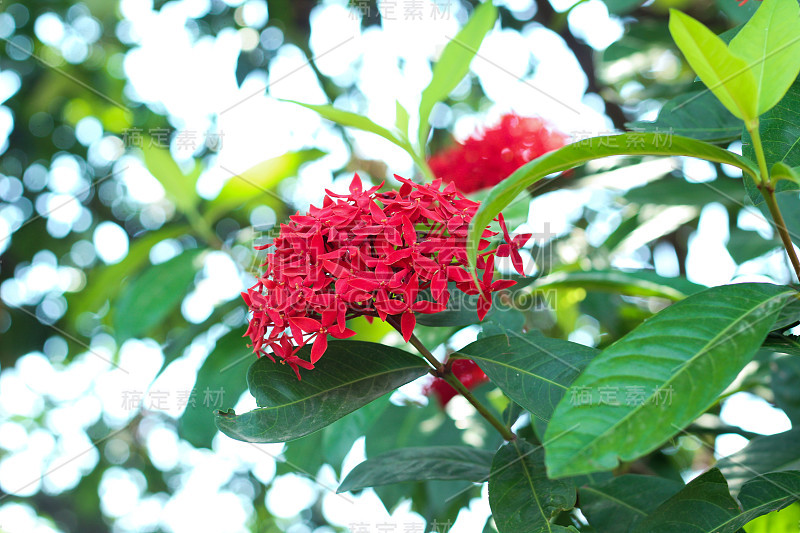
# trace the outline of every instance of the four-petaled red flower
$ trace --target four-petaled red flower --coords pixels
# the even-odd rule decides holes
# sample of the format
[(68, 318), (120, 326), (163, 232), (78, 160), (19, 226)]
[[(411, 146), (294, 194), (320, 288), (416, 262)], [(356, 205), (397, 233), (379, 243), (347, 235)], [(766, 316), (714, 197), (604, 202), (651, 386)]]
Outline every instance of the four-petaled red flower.
[[(485, 382), (488, 382), (488, 377), (471, 359), (459, 359), (454, 361), (451, 366), (451, 371), (467, 389), (473, 389)], [(434, 394), (437, 398), (441, 407), (444, 408), (449, 401), (459, 393), (446, 381), (441, 378), (436, 378), (424, 388), (424, 393), (429, 396)]]
[(454, 183), (460, 192), (469, 193), (493, 186), (502, 181), (522, 165), (548, 152), (564, 146), (567, 140), (567, 136), (550, 128), (543, 119), (531, 117), (527, 118), (511, 113), (503, 116), (497, 125), (478, 132), (463, 142), (445, 149), (431, 157), (428, 162), (435, 176), (445, 181)]
[[(356, 316), (377, 317), (398, 322), (404, 339), (408, 341), (416, 324), (416, 313), (436, 313), (446, 309), (450, 295), (448, 283), (468, 294), (480, 294), (477, 316), (482, 319), (491, 307), (491, 294), (515, 284), (510, 280), (494, 280), (495, 256), (511, 257), (516, 270), (522, 275), (522, 262), (518, 251), (531, 235), (511, 237), (502, 218), (498, 218), (505, 242), (496, 250), (488, 250), (489, 238), (498, 234), (487, 229), (483, 231), (476, 268), (482, 272), (477, 288), (468, 270), (466, 243), (469, 225), (480, 204), (463, 197), (451, 183), (442, 189), (441, 180), (422, 186), (397, 176), (402, 185), (398, 191), (379, 192), (383, 184), (364, 190), (357, 174), (346, 196), (328, 191), (321, 208), (311, 206), (308, 213), (291, 216), (288, 224), (282, 224), (275, 242), (256, 249), (273, 248), (263, 264), (266, 268), (256, 284), (242, 295), (252, 314), (246, 334), (251, 339), (254, 352), (289, 364), (300, 379), (299, 366), (310, 370), (327, 349), (328, 337), (343, 339), (356, 334), (345, 326), (348, 319)], [(296, 355), (300, 347), (313, 343), (309, 362)]]

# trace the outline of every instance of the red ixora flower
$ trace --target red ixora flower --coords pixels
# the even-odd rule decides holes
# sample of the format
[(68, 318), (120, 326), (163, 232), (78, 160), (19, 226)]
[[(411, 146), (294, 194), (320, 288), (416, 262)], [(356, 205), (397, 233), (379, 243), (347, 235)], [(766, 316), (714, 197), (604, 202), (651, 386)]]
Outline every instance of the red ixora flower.
[[(491, 307), (491, 293), (515, 285), (513, 280), (494, 280), (495, 250), (488, 250), (489, 238), (498, 234), (486, 229), (480, 242), (477, 268), (483, 271), (477, 288), (468, 271), (466, 244), (468, 227), (480, 204), (463, 197), (451, 183), (442, 189), (441, 180), (422, 186), (397, 176), (402, 185), (399, 190), (379, 191), (383, 184), (364, 190), (356, 173), (346, 196), (327, 191), (322, 208), (311, 206), (308, 213), (291, 216), (289, 224), (282, 224), (279, 235), (272, 243), (255, 249), (273, 248), (263, 264), (266, 268), (256, 284), (242, 295), (252, 314), (246, 334), (251, 339), (254, 352), (289, 364), (300, 379), (299, 366), (311, 370), (326, 350), (329, 337), (346, 338), (356, 334), (346, 327), (346, 319), (358, 316), (391, 318), (399, 323), (404, 339), (408, 342), (416, 323), (415, 313), (436, 313), (445, 309), (450, 295), (448, 282), (467, 294), (481, 294), (477, 314), (481, 320)], [(514, 258), (531, 235), (510, 237), (502, 217), (498, 218), (505, 241), (499, 255)], [(312, 343), (310, 361), (297, 357), (300, 347)], [(522, 263), (514, 260), (514, 265), (521, 275)]]
[[(452, 362), (451, 369), (453, 373), (466, 388), (471, 390), (488, 381), (488, 377), (478, 366), (475, 362), (469, 359), (459, 359)], [(436, 378), (424, 388), (424, 393), (429, 396), (435, 394), (441, 407), (444, 408), (449, 401), (459, 393), (442, 378)]]
[(478, 132), (463, 142), (445, 149), (431, 157), (428, 162), (435, 176), (445, 181), (454, 183), (460, 192), (469, 193), (493, 186), (500, 182), (522, 165), (550, 151), (560, 148), (566, 144), (567, 136), (550, 128), (543, 119), (531, 117), (521, 117), (514, 113), (503, 115), (497, 125)]

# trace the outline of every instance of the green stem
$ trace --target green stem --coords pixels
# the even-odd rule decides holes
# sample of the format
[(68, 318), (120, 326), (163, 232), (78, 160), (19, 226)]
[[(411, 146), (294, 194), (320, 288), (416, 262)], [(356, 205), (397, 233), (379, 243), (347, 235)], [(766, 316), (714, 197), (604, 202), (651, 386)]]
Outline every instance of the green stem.
[(426, 181), (432, 181), (436, 178), (432, 170), (428, 164), (424, 156), (416, 152), (409, 142), (404, 148), (414, 161), (421, 170), (422, 174)]
[(759, 120), (758, 118), (745, 123), (748, 131), (750, 133), (759, 168), (760, 176), (760, 184), (765, 184), (769, 182), (769, 175), (764, 152), (760, 136)]
[(775, 196), (775, 187), (770, 178), (760, 135), (758, 118), (746, 123), (747, 130), (750, 133), (759, 168), (760, 176), (760, 181), (757, 185), (765, 200), (790, 261), (797, 277), (800, 281), (800, 260), (797, 255), (784, 219), (781, 212)]
[(776, 199), (774, 186), (768, 182), (759, 187), (766, 201), (766, 203), (774, 220), (775, 226), (780, 236), (798, 280), (800, 280), (800, 260), (797, 255), (781, 212)]
[[(412, 334), (409, 341), (420, 353), (434, 369), (437, 376), (443, 378), (466, 399), (478, 412), (482, 416), (498, 431), (505, 440), (510, 441), (516, 439), (516, 435), (490, 412), (463, 384), (452, 372), (448, 367), (436, 359), (433, 355), (416, 336)], [(386, 321), (400, 332), (401, 328), (396, 318), (389, 316)]]

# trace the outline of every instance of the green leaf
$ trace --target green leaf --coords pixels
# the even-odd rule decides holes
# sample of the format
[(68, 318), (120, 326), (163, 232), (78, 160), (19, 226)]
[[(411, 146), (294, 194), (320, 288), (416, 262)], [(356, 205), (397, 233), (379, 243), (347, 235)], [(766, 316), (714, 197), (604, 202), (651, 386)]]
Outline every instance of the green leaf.
[(597, 290), (642, 297), (659, 297), (677, 301), (706, 288), (679, 277), (673, 278), (662, 277), (651, 271), (637, 271), (631, 272), (598, 270), (598, 271), (559, 272), (537, 279), (532, 286), (533, 290), (546, 290), (556, 288), (583, 288), (587, 290)]
[[(800, 79), (797, 79), (781, 101), (772, 109), (759, 118), (759, 129), (766, 161), (769, 167), (780, 161), (791, 168), (800, 166)], [(756, 206), (763, 203), (764, 199), (753, 180), (745, 180), (745, 187), (750, 198)], [(755, 153), (752, 146), (752, 140), (749, 134), (745, 129), (742, 136), (742, 152), (745, 157), (755, 161)], [(781, 180), (776, 185), (776, 192), (797, 190), (800, 186), (788, 180)]]
[(489, 377), (507, 396), (534, 415), (546, 421), (550, 418), (555, 407), (583, 368), (598, 354), (599, 350), (563, 340), (544, 337), (539, 334), (522, 334), (509, 330), (506, 335), (499, 335), (481, 339), (465, 347), (450, 357), (468, 357), (474, 360)]
[(800, 522), (800, 504), (793, 504), (780, 511), (770, 513), (762, 516), (748, 523), (745, 529), (747, 533), (796, 533)]
[(422, 93), (419, 111), (420, 120), (418, 138), (420, 150), (424, 150), (430, 128), (429, 121), (430, 115), (435, 104), (446, 99), (450, 93), (468, 73), (470, 64), (478, 50), (485, 36), (494, 25), (497, 18), (497, 10), (491, 1), (487, 1), (477, 7), (465, 26), (447, 43), (433, 69), (432, 80)]
[(241, 330), (232, 330), (218, 339), (215, 346), (199, 370), (193, 390), (179, 423), (179, 435), (195, 447), (211, 448), (211, 442), (217, 431), (214, 421), (213, 411), (236, 403), (243, 392), (247, 389), (244, 377), (246, 370), (245, 362), (252, 360), (255, 356), (242, 337)]
[(752, 440), (740, 451), (719, 460), (716, 465), (728, 481), (732, 492), (736, 494), (749, 479), (771, 472), (800, 469), (800, 452), (797, 443), (800, 438), (800, 428), (795, 428), (791, 430), (773, 435), (759, 437)]
[(592, 526), (605, 533), (628, 533), (636, 523), (648, 516), (662, 503), (684, 487), (683, 483), (662, 477), (627, 474), (615, 478), (601, 485), (580, 487), (579, 493), (581, 511)]
[(757, 517), (783, 508), (800, 499), (800, 472), (796, 471), (771, 473), (764, 475), (745, 484), (739, 495), (740, 506), (730, 495), (726, 481), (719, 470), (715, 468), (700, 476), (691, 482), (683, 489), (664, 503), (646, 519), (639, 523), (633, 533), (672, 533), (676, 531), (689, 531), (707, 533), (736, 533), (747, 523)]
[[(307, 435), (324, 427), (404, 384), (426, 373), (428, 367), (422, 360), (396, 348), (360, 341), (335, 341), (330, 343), (325, 354), (311, 370), (303, 372), (303, 379), (299, 381), (289, 366), (273, 363), (267, 358), (261, 358), (252, 365), (248, 373), (248, 385), (260, 408), (241, 415), (229, 411), (216, 413), (216, 424), (223, 433), (235, 439), (250, 442), (283, 442)], [(310, 347), (303, 347), (298, 355), (307, 360)]]
[(293, 103), (315, 111), (324, 118), (343, 126), (373, 133), (378, 135), (386, 139), (405, 150), (407, 149), (407, 145), (392, 132), (386, 128), (377, 124), (370, 119), (363, 115), (335, 108), (331, 105), (321, 105), (309, 104), (292, 100), (284, 100), (284, 101)]
[(322, 430), (322, 448), (325, 459), (334, 469), (338, 476), (341, 471), (341, 466), (346, 456), (351, 450), (353, 445), (372, 425), (385, 411), (389, 405), (389, 393), (345, 416)]
[(595, 357), (572, 385), (570, 392), (558, 405), (545, 435), (548, 471), (553, 478), (613, 469), (619, 460), (629, 461), (654, 450), (710, 407), (757, 351), (786, 301), (794, 292), (792, 288), (766, 284), (747, 283), (717, 287), (699, 292), (665, 309), (636, 328)]
[(640, 6), (643, 2), (643, 0), (604, 0), (610, 14), (621, 15), (627, 13)]
[(409, 123), (410, 119), (408, 111), (402, 105), (399, 101), (396, 101), (396, 112), (395, 127), (400, 133), (402, 138), (407, 138), (409, 131)]
[(800, 357), (775, 353), (770, 362), (771, 376), (771, 386), (774, 396), (775, 404), (784, 411), (792, 422), (793, 426), (797, 427), (800, 422), (800, 388), (798, 384), (800, 380)]
[(668, 132), (704, 141), (718, 143), (729, 142), (740, 138), (742, 134), (742, 122), (727, 110), (715, 95), (704, 88), (684, 93), (666, 102), (660, 111), (655, 121), (638, 121), (627, 124), (633, 131), (658, 132), (664, 133)]
[(176, 163), (167, 149), (159, 147), (157, 142), (146, 136), (141, 148), (143, 152), (145, 164), (149, 172), (160, 182), (169, 198), (182, 213), (193, 211), (200, 199), (196, 190), (196, 182), (202, 170), (202, 166), (199, 162), (195, 162), (195, 166), (189, 174), (185, 174)]
[(149, 262), (149, 253), (153, 246), (161, 241), (183, 235), (190, 231), (190, 227), (183, 225), (169, 225), (161, 229), (144, 235), (131, 242), (126, 258), (119, 263), (97, 267), (88, 274), (88, 282), (84, 290), (78, 293), (68, 293), (67, 297), (69, 318), (72, 327), (77, 327), (77, 321), (82, 314), (88, 312), (96, 312), (108, 301), (113, 301), (117, 295), (126, 285), (126, 281), (140, 272)]
[(548, 175), (575, 167), (592, 160), (609, 156), (628, 155), (660, 155), (667, 156), (680, 155), (705, 159), (710, 161), (732, 165), (740, 168), (754, 179), (757, 179), (757, 169), (751, 161), (725, 150), (704, 142), (679, 136), (667, 136), (648, 133), (629, 133), (619, 135), (595, 137), (571, 144), (546, 154), (524, 165), (492, 189), (474, 217), (471, 223), (467, 248), (469, 260), (474, 272), (475, 261), (477, 256), (477, 246), (484, 228), (508, 205), (528, 187)]
[(743, 59), (748, 65), (755, 79), (757, 90), (757, 115), (761, 115), (772, 108), (781, 100), (800, 73), (800, 8), (796, 0), (764, 0), (758, 10), (730, 43), (729, 48), (730, 52)]
[(464, 480), (480, 483), (488, 480), (494, 452), (461, 446), (433, 446), (404, 448), (387, 452), (362, 462), (351, 471), (338, 488), (337, 493), (359, 490), (364, 488), (403, 482), (429, 480)]
[(299, 168), (304, 164), (324, 156), (325, 152), (315, 149), (308, 149), (288, 153), (259, 163), (247, 170), (230, 178), (225, 184), (217, 197), (209, 202), (205, 216), (210, 221), (215, 221), (231, 211), (241, 207), (262, 204), (271, 199), (276, 197), (275, 188), (283, 179), (297, 175)]
[(718, 525), (727, 521), (739, 514), (739, 506), (730, 494), (725, 479), (717, 469), (712, 469), (690, 482), (680, 491), (658, 507), (653, 513), (639, 523), (634, 533), (673, 533), (677, 531), (710, 532)]
[(576, 500), (576, 488), (570, 480), (552, 480), (547, 477), (544, 464), (544, 450), (539, 446), (535, 446), (520, 438), (502, 446), (494, 457), (489, 483), (489, 503), (499, 533), (564, 533), (569, 530), (564, 527), (551, 524), (550, 520), (561, 511), (573, 508)]
[(779, 161), (774, 163), (770, 171), (770, 176), (773, 181), (786, 180), (793, 182), (795, 184), (800, 185), (800, 167), (790, 167), (781, 161)]
[(776, 235), (769, 239), (765, 239), (757, 231), (744, 230), (736, 226), (729, 229), (729, 238), (726, 247), (731, 256), (738, 265), (752, 259), (759, 257), (782, 245)]
[(120, 340), (139, 336), (147, 333), (175, 311), (192, 286), (196, 275), (202, 265), (199, 259), (204, 250), (190, 249), (165, 262), (148, 267), (135, 279), (125, 287), (114, 307), (113, 322), (116, 338)]
[(669, 24), (670, 33), (690, 65), (705, 84), (732, 114), (745, 121), (752, 121), (758, 117), (758, 88), (754, 74), (746, 60), (732, 53), (726, 43), (700, 22), (681, 12), (671, 9)]

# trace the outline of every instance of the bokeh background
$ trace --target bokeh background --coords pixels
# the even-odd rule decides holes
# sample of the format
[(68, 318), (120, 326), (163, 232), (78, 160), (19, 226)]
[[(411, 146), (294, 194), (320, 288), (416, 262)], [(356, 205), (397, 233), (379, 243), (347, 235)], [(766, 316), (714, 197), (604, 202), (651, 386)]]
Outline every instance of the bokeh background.
[[(482, 531), (489, 512), (485, 489), (428, 484), (404, 499), (402, 491), (335, 495), (336, 482), (368, 453), (370, 444), (396, 429), (403, 403), (420, 406), (416, 423), (425, 431), (454, 430), (463, 441), (480, 446), (486, 439), (467, 404), (454, 400), (444, 413), (421, 393), (424, 383), (411, 383), (389, 401), (292, 445), (248, 445), (217, 434), (211, 413), (214, 408), (251, 409), (255, 402), (246, 391), (245, 372), (252, 357), (243, 338), (246, 309), (238, 293), (252, 285), (263, 257), (254, 251), (288, 215), (322, 199), (325, 189), (344, 192), (355, 171), (372, 183), (418, 174), (409, 155), (375, 135), (342, 129), (283, 99), (332, 104), (392, 126), (398, 103), (413, 110), (431, 77), (431, 63), (474, 10), (475, 1), (144, 0), (30, 1), (0, 3), (0, 417), (0, 532), (181, 532)], [(720, 33), (747, 19), (758, 4), (733, 1), (497, 0), (501, 18), (480, 47), (469, 75), (432, 114), (434, 152), (511, 112), (542, 117), (574, 140), (625, 129), (628, 122), (655, 119), (664, 101), (687, 90), (694, 78), (666, 32), (667, 8), (682, 7)], [(525, 260), (532, 276), (565, 269), (642, 268), (709, 286), (740, 280), (790, 282), (790, 274), (777, 240), (760, 211), (744, 205), (740, 172), (696, 160), (641, 159), (599, 161), (514, 204), (513, 227), (545, 236)], [(577, 342), (600, 347), (659, 308), (652, 301), (563, 288), (536, 310), (542, 327)], [(730, 395), (717, 413), (720, 421), (740, 427), (738, 434), (717, 432), (715, 454), (728, 455), (745, 445), (747, 434), (773, 434), (792, 427), (784, 412), (750, 391)], [(669, 461), (684, 478), (703, 469), (696, 443), (679, 439)], [(359, 338), (400, 345), (399, 337), (380, 324), (357, 323)], [(474, 340), (478, 330), (472, 325), (436, 349), (437, 356)]]

